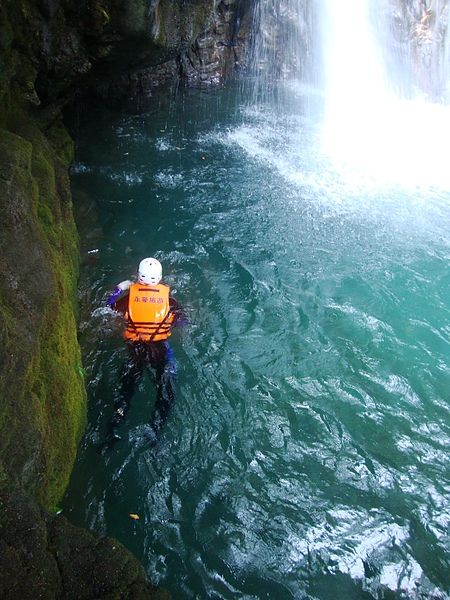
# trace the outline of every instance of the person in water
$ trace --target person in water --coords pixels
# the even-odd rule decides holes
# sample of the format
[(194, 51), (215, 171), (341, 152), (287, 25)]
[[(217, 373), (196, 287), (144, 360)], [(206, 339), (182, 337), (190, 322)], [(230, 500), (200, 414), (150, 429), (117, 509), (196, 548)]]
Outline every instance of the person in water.
[(144, 367), (152, 374), (157, 391), (155, 408), (151, 423), (151, 428), (146, 432), (149, 442), (156, 442), (172, 408), (176, 401), (176, 389), (175, 384), (177, 372), (172, 350), (168, 341), (172, 328), (187, 323), (183, 310), (176, 300), (170, 296), (170, 287), (161, 283), (162, 267), (159, 261), (154, 258), (145, 258), (140, 262), (137, 273), (137, 283), (128, 280), (121, 282), (107, 300), (106, 305), (123, 314), (126, 320), (124, 337), (131, 355), (122, 367), (119, 393), (114, 405), (115, 411), (108, 425), (106, 441), (101, 447), (110, 446), (121, 439), (117, 429), (124, 423), (136, 387), (141, 380)]

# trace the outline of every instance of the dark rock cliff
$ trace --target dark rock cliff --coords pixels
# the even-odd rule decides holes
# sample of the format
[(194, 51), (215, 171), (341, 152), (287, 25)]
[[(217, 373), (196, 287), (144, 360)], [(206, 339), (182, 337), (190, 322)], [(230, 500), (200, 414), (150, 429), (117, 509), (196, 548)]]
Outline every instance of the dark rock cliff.
[[(64, 105), (71, 102), (77, 90), (84, 89), (101, 96), (101, 91), (115, 85), (120, 95), (120, 79), (145, 68), (150, 69), (149, 82), (179, 78), (184, 60), (183, 76), (193, 81), (195, 73), (212, 83), (233, 69), (237, 54), (237, 32), (233, 33), (234, 23), (244, 15), (249, 3), (239, 0), (37, 0), (4, 0), (0, 6), (0, 274), (3, 283), (0, 294), (0, 513), (0, 597), (5, 598), (164, 598), (167, 593), (152, 586), (135, 560), (119, 543), (74, 529), (62, 516), (51, 513), (66, 488), (84, 426), (86, 397), (77, 331), (76, 291), (78, 272), (78, 237), (74, 221), (68, 173), (74, 147), (60, 116)], [(231, 44), (220, 44), (213, 39), (215, 33), (226, 41), (235, 35)]]

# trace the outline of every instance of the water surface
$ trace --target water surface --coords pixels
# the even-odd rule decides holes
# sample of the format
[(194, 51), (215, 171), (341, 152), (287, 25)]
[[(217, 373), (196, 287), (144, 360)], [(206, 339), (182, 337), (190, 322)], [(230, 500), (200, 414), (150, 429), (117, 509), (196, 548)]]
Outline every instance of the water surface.
[[(127, 116), (109, 112), (79, 120), (77, 157), (72, 176), (82, 238), (81, 315), (80, 332), (89, 397), (89, 422), (62, 511), (74, 523), (117, 538), (141, 560), (154, 583), (167, 587), (176, 599), (399, 598), (449, 598), (450, 585), (450, 466), (450, 366), (450, 194), (445, 188), (384, 178), (362, 167), (332, 161), (322, 151), (321, 114), (305, 110), (318, 101), (289, 85), (279, 103), (249, 107), (230, 89), (157, 96), (146, 114)], [(172, 343), (178, 366), (178, 402), (165, 427), (162, 446), (149, 450), (142, 443), (142, 429), (151, 417), (155, 392), (148, 377), (135, 395), (121, 441), (105, 456), (96, 452), (111, 413), (121, 365), (125, 357), (120, 320), (102, 306), (116, 283), (131, 276), (142, 257), (154, 255), (162, 262), (165, 280), (188, 313), (189, 325), (173, 334)]]

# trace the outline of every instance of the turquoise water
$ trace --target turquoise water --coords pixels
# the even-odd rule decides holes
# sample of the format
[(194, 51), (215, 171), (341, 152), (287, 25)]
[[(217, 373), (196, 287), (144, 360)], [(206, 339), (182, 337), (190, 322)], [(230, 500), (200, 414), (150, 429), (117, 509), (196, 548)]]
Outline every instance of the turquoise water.
[[(450, 447), (450, 193), (446, 189), (399, 183), (329, 159), (321, 151), (321, 119), (318, 99), (292, 87), (275, 104), (250, 107), (231, 89), (155, 96), (150, 110), (142, 115), (90, 114), (76, 122), (77, 154), (72, 177), (82, 243), (82, 271), (80, 285), (80, 333), (89, 399), (89, 422), (62, 511), (74, 523), (117, 538), (141, 560), (154, 583), (167, 587), (176, 599), (223, 599), (450, 598), (450, 472), (448, 454)], [(125, 353), (119, 319), (102, 306), (116, 283), (133, 275), (140, 258), (154, 255), (163, 263), (164, 278), (188, 314), (189, 324), (171, 337), (178, 368), (178, 401), (165, 427), (161, 447), (146, 449), (141, 432), (150, 420), (155, 394), (149, 377), (135, 394), (121, 441), (105, 456), (95, 450), (104, 435)]]

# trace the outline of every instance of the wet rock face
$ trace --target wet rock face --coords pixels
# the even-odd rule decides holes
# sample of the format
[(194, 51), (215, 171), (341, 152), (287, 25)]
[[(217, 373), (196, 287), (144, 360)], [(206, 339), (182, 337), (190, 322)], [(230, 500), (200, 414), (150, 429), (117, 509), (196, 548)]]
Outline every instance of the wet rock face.
[(2, 560), (0, 568), (0, 597), (4, 600), (33, 600), (37, 598), (76, 600), (89, 600), (93, 598), (107, 598), (111, 600), (169, 600), (170, 596), (168, 592), (151, 584), (142, 566), (120, 543), (113, 539), (94, 535), (83, 529), (71, 525), (63, 516), (50, 513), (40, 508), (31, 497), (18, 487), (12, 486), (0, 490), (0, 521), (2, 525), (0, 544), (0, 553)]
[(0, 70), (0, 83), (7, 84), (8, 80), (28, 91), (28, 100), (36, 105), (52, 102), (65, 95), (75, 86), (96, 84), (100, 80), (112, 79), (134, 71), (157, 66), (172, 60), (184, 53), (199, 40), (197, 49), (202, 56), (196, 66), (212, 62), (218, 67), (216, 51), (209, 52), (211, 59), (200, 49), (212, 47), (211, 35), (236, 46), (237, 34), (236, 21), (240, 23), (252, 0), (87, 0), (79, 2), (64, 0), (23, 0), (19, 2), (5, 0), (0, 7), (0, 53), (4, 60)]
[(248, 50), (250, 42), (254, 0), (217, 0), (212, 5), (214, 9), (205, 22), (198, 36), (183, 47), (179, 47), (175, 55), (144, 68), (135, 69), (115, 76), (102, 78), (91, 86), (90, 91), (103, 102), (129, 111), (133, 107), (143, 108), (155, 90), (167, 84), (186, 85), (216, 85), (222, 83), (226, 78), (246, 69), (249, 55)]
[(389, 14), (391, 34), (397, 46), (399, 56), (409, 71), (410, 80), (421, 93), (433, 101), (448, 101), (450, 92), (448, 88), (448, 81), (450, 73), (450, 65), (448, 61), (449, 27), (449, 8), (447, 0), (393, 0), (389, 5)]
[(177, 55), (193, 42), (213, 15), (214, 3), (209, 0), (105, 0), (98, 2), (88, 2), (80, 12), (82, 34), (91, 55), (95, 59), (102, 74), (114, 74), (113, 69), (121, 68), (123, 73), (132, 69), (156, 65)]

